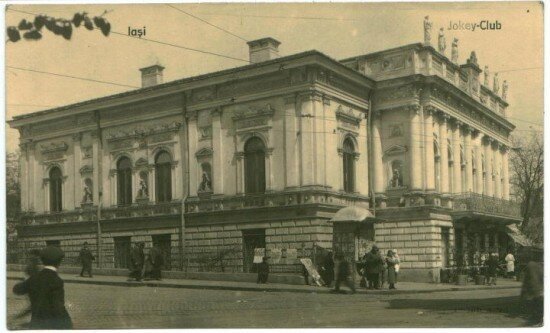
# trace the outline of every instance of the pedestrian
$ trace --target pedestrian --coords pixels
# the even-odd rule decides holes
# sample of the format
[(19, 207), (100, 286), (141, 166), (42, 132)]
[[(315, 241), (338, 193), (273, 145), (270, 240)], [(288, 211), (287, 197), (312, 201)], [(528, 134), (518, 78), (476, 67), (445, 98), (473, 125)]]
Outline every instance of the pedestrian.
[(367, 253), (365, 257), (365, 269), (367, 276), (368, 285), (368, 289), (380, 289), (380, 274), (383, 269), (384, 261), (381, 256), (378, 247), (375, 245), (373, 245), (370, 252)]
[(336, 279), (335, 280), (335, 285), (334, 292), (340, 293), (340, 285), (343, 281), (353, 294), (356, 292), (352, 275), (351, 277), (352, 270), (350, 269), (350, 265), (343, 254), (336, 254), (335, 261), (336, 267), (337, 267), (335, 275)]
[(333, 253), (329, 250), (326, 256), (323, 261), (322, 268), (321, 270), (323, 274), (322, 278), (325, 283), (326, 286), (330, 288), (334, 279), (334, 269), (335, 265), (334, 264)]
[(486, 278), (488, 286), (489, 285), (496, 285), (497, 276), (497, 272), (499, 267), (498, 257), (498, 253), (491, 253), (488, 258), (487, 261), (487, 273)]
[(164, 257), (162, 251), (155, 245), (154, 244), (149, 253), (151, 260), (152, 267), (151, 272), (151, 278), (156, 280), (160, 280), (162, 279), (161, 272), (164, 265)]
[(397, 260), (398, 262), (394, 265), (395, 269), (395, 270), (396, 278), (400, 270), (400, 262), (401, 262), (398, 254), (396, 249), (391, 250), (393, 251), (394, 256)]
[(57, 275), (57, 270), (64, 256), (63, 252), (59, 247), (49, 246), (42, 250), (40, 255), (44, 268), (39, 272), (31, 276), (27, 279), (17, 284), (13, 288), (13, 292), (18, 295), (28, 294), (31, 302), (31, 319), (29, 324), (29, 328), (35, 330), (72, 329), (72, 321), (65, 307), (64, 290), (64, 285), (63, 280)]
[(269, 265), (267, 261), (267, 257), (264, 256), (262, 259), (262, 262), (258, 264), (258, 270), (257, 283), (261, 283), (263, 284), (267, 283), (269, 272)]
[(388, 278), (389, 289), (396, 289), (395, 285), (397, 281), (397, 274), (395, 266), (399, 264), (399, 260), (394, 253), (393, 250), (388, 250), (385, 260), (387, 266), (388, 276), (387, 274)]
[(531, 326), (541, 326), (543, 321), (544, 303), (543, 293), (544, 285), (544, 272), (542, 263), (533, 261), (530, 261), (527, 265), (525, 270), (521, 293), (521, 299), (524, 306), (523, 307), (528, 317), (528, 324)]
[(153, 277), (152, 276), (153, 265), (150, 253), (147, 253), (144, 258), (143, 273), (143, 275), (142, 276), (144, 280), (149, 280)]
[(510, 249), (508, 252), (508, 253), (505, 258), (506, 263), (507, 277), (513, 279), (515, 276), (515, 258)]
[(82, 265), (82, 269), (80, 275), (83, 278), (86, 271), (88, 275), (91, 279), (92, 275), (92, 261), (96, 259), (88, 248), (88, 243), (86, 242), (85, 241), (81, 250), (80, 249), (79, 258)]
[(144, 242), (137, 242), (131, 252), (131, 265), (130, 269), (131, 271), (129, 277), (129, 281), (135, 280), (137, 281), (141, 281), (143, 272), (142, 272), (144, 264), (144, 252), (143, 250), (144, 246)]

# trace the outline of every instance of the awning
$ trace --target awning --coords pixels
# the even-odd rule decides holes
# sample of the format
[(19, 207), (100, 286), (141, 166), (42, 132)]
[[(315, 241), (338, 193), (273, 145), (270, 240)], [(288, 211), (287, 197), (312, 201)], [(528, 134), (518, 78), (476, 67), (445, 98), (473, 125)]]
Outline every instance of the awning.
[(353, 206), (349, 206), (338, 210), (331, 220), (333, 222), (373, 222), (381, 220), (377, 218), (367, 209), (362, 207)]
[(506, 226), (506, 231), (508, 235), (512, 238), (514, 242), (522, 246), (533, 246), (533, 244), (531, 240), (524, 234), (518, 229), (517, 225), (513, 224), (511, 224)]

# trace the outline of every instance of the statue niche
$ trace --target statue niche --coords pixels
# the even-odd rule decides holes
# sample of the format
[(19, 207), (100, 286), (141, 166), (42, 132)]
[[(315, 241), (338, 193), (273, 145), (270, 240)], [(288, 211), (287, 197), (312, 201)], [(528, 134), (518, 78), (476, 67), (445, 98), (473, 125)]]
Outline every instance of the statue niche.
[(145, 171), (141, 171), (139, 174), (139, 185), (138, 190), (137, 199), (147, 199), (149, 198), (148, 187), (148, 173)]
[(198, 191), (200, 192), (207, 193), (211, 193), (212, 191), (211, 170), (211, 165), (208, 163), (202, 163), (201, 166), (202, 171), (201, 180)]
[(82, 201), (82, 204), (92, 204), (93, 202), (93, 183), (91, 179), (90, 178), (86, 178), (84, 182), (84, 193)]

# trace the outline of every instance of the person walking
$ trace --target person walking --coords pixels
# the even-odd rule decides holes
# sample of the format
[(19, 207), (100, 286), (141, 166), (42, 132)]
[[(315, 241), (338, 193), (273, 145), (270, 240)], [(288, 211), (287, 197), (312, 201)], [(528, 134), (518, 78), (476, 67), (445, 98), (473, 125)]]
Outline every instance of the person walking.
[(387, 274), (388, 278), (389, 289), (396, 289), (395, 285), (397, 281), (397, 277), (396, 266), (399, 267), (399, 259), (396, 255), (393, 250), (388, 250), (385, 260), (387, 266), (388, 276)]
[(267, 261), (267, 257), (264, 256), (261, 263), (259, 263), (257, 269), (258, 267), (257, 283), (261, 283), (263, 284), (267, 283), (269, 272), (269, 265)]
[(154, 244), (149, 253), (149, 255), (151, 259), (152, 268), (151, 269), (151, 277), (152, 279), (161, 280), (162, 278), (161, 273), (162, 275), (162, 269), (164, 265), (164, 257), (162, 251), (155, 245)]
[(377, 246), (373, 245), (370, 252), (367, 253), (365, 257), (365, 271), (367, 275), (368, 289), (380, 289), (380, 274), (383, 269), (384, 261), (380, 254), (380, 252)]
[(349, 263), (346, 259), (344, 255), (340, 253), (336, 255), (335, 259), (335, 263), (337, 268), (335, 274), (336, 280), (335, 278), (335, 283), (334, 292), (340, 293), (340, 285), (342, 282), (351, 290), (351, 294), (356, 292), (352, 275), (351, 277), (352, 271)]
[(91, 279), (92, 275), (92, 261), (96, 259), (95, 258), (91, 252), (88, 247), (88, 243), (86, 242), (85, 241), (81, 250), (80, 249), (79, 258), (82, 265), (82, 269), (80, 275), (81, 277), (85, 277), (84, 276), (85, 271)]
[(144, 242), (137, 242), (131, 252), (131, 270), (128, 281), (134, 280), (138, 281), (138, 282), (142, 280), (142, 276), (143, 272), (142, 272), (144, 264), (144, 252), (143, 250), (144, 246)]
[(506, 263), (507, 277), (510, 278), (514, 278), (515, 276), (515, 258), (510, 249), (508, 252), (508, 253), (505, 258)]
[(28, 294), (31, 302), (31, 319), (28, 327), (33, 330), (42, 330), (73, 329), (72, 321), (65, 307), (64, 286), (63, 280), (57, 275), (57, 270), (64, 256), (63, 250), (55, 246), (48, 246), (42, 250), (40, 255), (44, 268), (39, 272), (31, 276), (27, 279), (17, 284), (13, 288), (13, 292), (18, 295), (23, 295)]

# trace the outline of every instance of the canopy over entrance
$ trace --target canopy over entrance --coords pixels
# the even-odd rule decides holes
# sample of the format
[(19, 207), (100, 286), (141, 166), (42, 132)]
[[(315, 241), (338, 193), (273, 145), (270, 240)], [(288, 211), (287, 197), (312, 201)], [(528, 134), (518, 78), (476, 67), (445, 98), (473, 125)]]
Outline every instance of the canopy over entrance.
[(534, 245), (530, 239), (528, 239), (526, 235), (521, 232), (515, 224), (511, 224), (506, 226), (506, 233), (512, 238), (515, 243), (520, 245), (521, 246), (532, 246)]
[(345, 207), (337, 211), (335, 215), (332, 217), (331, 221), (334, 222), (374, 222), (382, 220), (376, 217), (367, 209), (362, 207), (352, 206), (348, 206), (350, 207)]

